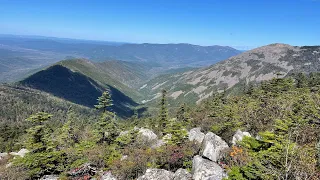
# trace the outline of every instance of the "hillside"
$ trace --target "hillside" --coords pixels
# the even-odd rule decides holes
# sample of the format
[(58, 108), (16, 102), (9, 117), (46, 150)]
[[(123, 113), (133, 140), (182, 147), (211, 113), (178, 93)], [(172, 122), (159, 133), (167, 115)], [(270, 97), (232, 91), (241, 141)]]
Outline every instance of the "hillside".
[(133, 114), (132, 108), (138, 105), (132, 98), (137, 98), (140, 96), (137, 92), (121, 83), (111, 78), (108, 74), (101, 71), (89, 61), (81, 60), (72, 60), (70, 61), (64, 61), (40, 71), (19, 82), (19, 84), (40, 90), (65, 99), (74, 103), (80, 104), (92, 108), (97, 102), (97, 98), (101, 95), (103, 91), (107, 90), (111, 91), (114, 104), (113, 109), (119, 116), (129, 116)]
[(168, 92), (168, 97), (175, 101), (173, 102), (181, 102), (185, 101), (193, 103), (198, 103), (202, 100), (210, 96), (215, 92), (221, 92), (225, 90), (232, 90), (233, 93), (244, 87), (244, 84), (254, 83), (270, 79), (277, 76), (282, 77), (292, 73), (302, 72), (306, 72), (306, 73), (319, 71), (320, 67), (320, 47), (307, 47), (309, 46), (299, 47), (282, 44), (272, 44), (248, 51), (211, 66), (176, 74), (160, 76), (148, 82), (141, 87), (141, 93), (149, 94), (149, 97), (142, 102), (152, 102), (155, 98), (159, 97), (161, 89), (166, 89)]
[(77, 123), (82, 124), (92, 123), (97, 115), (96, 111), (87, 107), (76, 104), (51, 95), (42, 91), (37, 90), (25, 87), (24, 86), (0, 85), (0, 126), (1, 130), (0, 135), (0, 151), (10, 150), (14, 148), (18, 148), (20, 145), (13, 146), (12, 144), (19, 139), (21, 139), (20, 135), (24, 133), (26, 129), (31, 125), (24, 121), (32, 114), (39, 112), (46, 112), (51, 113), (56, 115), (51, 119), (51, 125), (55, 126), (65, 122), (61, 120), (63, 120), (67, 115), (68, 111), (72, 110), (77, 118)]

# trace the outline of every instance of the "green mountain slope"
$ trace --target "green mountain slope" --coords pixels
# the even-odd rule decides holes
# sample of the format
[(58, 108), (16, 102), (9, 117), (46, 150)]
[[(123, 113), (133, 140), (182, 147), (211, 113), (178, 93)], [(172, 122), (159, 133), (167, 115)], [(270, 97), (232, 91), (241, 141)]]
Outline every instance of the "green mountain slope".
[(63, 61), (38, 72), (19, 82), (19, 84), (47, 92), (59, 97), (63, 98), (69, 101), (89, 107), (93, 107), (96, 102), (97, 97), (101, 95), (103, 91), (107, 90), (111, 91), (114, 103), (113, 110), (120, 116), (126, 117), (132, 115), (132, 108), (139, 105), (134, 101), (141, 98), (139, 93), (138, 93), (133, 89), (110, 77), (108, 73), (102, 70), (89, 61), (83, 60), (72, 60), (68, 61)]

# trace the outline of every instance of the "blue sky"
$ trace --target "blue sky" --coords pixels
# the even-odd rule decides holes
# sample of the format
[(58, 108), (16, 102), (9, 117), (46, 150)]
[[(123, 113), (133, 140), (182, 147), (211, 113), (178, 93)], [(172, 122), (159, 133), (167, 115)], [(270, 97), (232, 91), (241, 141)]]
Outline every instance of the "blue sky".
[(227, 45), (240, 48), (259, 46), (277, 42), (295, 45), (320, 45), (320, 0), (195, 0), (119, 0), (115, 1), (109, 0), (12, 0), (0, 0), (0, 34), (38, 35), (71, 38), (141, 43), (145, 42), (156, 43), (187, 43), (203, 45)]

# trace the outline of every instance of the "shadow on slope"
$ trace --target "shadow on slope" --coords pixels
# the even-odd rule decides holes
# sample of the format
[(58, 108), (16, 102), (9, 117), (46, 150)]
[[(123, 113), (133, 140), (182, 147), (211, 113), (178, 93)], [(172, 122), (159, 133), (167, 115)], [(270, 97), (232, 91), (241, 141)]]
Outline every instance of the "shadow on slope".
[[(63, 66), (59, 65), (55, 65), (43, 70), (38, 72), (30, 76), (24, 80), (19, 82), (23, 85), (36, 89), (50, 93), (54, 95), (65, 99), (69, 101), (89, 107), (93, 108), (96, 103), (97, 105), (97, 98), (101, 95), (103, 91), (108, 90), (101, 86), (92, 79), (80, 73), (71, 71), (71, 70)], [(114, 105), (112, 108), (114, 112), (121, 117), (126, 117), (130, 116), (134, 113), (131, 108), (138, 105), (137, 103), (117, 89), (112, 87), (113, 86), (108, 86), (111, 92)]]

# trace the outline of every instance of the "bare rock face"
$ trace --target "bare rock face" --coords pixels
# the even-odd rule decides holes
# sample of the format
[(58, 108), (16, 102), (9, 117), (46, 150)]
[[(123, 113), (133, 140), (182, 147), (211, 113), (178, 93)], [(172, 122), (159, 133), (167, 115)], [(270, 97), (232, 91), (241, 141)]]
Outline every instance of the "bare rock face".
[(205, 135), (202, 146), (202, 155), (207, 158), (215, 162), (217, 162), (221, 156), (222, 152), (226, 149), (229, 148), (228, 144), (220, 137), (215, 134), (211, 132), (210, 132)]
[(234, 145), (237, 144), (238, 141), (242, 141), (242, 140), (244, 136), (248, 136), (251, 137), (251, 134), (248, 132), (242, 132), (239, 128), (234, 135), (232, 139), (232, 142), (230, 142)]
[(198, 155), (194, 157), (193, 162), (192, 170), (193, 178), (195, 180), (221, 180), (227, 176), (225, 172), (218, 164), (207, 159), (202, 158), (202, 157)]
[(188, 134), (189, 134), (189, 140), (191, 141), (195, 141), (200, 144), (201, 144), (205, 136), (205, 134), (201, 132), (201, 128), (199, 126), (198, 128), (194, 128), (190, 130)]
[(100, 177), (100, 180), (117, 180), (117, 178), (112, 175), (111, 172), (107, 172), (103, 173)]
[(147, 169), (146, 173), (142, 176), (137, 179), (138, 180), (173, 180), (174, 178), (174, 173), (163, 169)]
[(180, 168), (180, 169), (177, 170), (174, 175), (174, 180), (192, 180), (192, 175), (185, 169)]

